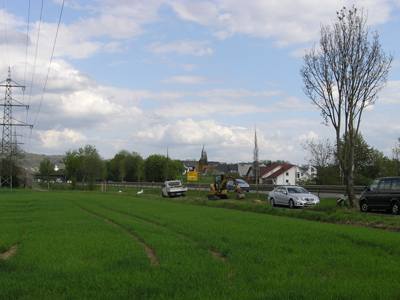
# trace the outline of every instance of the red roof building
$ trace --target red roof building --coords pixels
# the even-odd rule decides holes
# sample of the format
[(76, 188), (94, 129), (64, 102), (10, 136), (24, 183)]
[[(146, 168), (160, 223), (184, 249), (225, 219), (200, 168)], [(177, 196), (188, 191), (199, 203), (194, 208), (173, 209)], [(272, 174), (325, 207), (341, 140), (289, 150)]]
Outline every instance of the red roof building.
[(274, 165), (267, 168), (263, 170), (260, 174), (260, 183), (264, 184), (287, 185), (296, 185), (299, 179), (306, 180), (310, 178), (310, 174), (309, 174), (301, 168), (297, 166), (289, 164), (280, 164), (278, 165)]

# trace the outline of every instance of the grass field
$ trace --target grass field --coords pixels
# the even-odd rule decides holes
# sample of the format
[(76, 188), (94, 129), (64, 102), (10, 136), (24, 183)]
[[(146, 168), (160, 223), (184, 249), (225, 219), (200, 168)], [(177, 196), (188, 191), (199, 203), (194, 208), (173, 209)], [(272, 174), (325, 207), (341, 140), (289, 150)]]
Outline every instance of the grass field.
[[(244, 208), (259, 207), (252, 212), (207, 206), (199, 199), (188, 205), (189, 197), (165, 201), (157, 192), (147, 191), (139, 196), (124, 190), (121, 195), (112, 190), (107, 194), (64, 191), (48, 192), (37, 192), (26, 190), (13, 190), (13, 193), (0, 193), (0, 255), (15, 247), (19, 247), (8, 260), (0, 259), (0, 299), (396, 299), (400, 297), (400, 288), (397, 282), (400, 266), (396, 263), (400, 254), (400, 233), (377, 229), (312, 221), (295, 218), (292, 214), (324, 214), (314, 210), (297, 210), (285, 216), (287, 210), (272, 208), (267, 203), (255, 204), (240, 203)], [(388, 218), (391, 224), (397, 224), (399, 218), (381, 214), (377, 219)], [(347, 216), (347, 212), (333, 211), (327, 215)], [(375, 222), (374, 216), (363, 214), (368, 221)], [(217, 201), (211, 205), (232, 205)]]

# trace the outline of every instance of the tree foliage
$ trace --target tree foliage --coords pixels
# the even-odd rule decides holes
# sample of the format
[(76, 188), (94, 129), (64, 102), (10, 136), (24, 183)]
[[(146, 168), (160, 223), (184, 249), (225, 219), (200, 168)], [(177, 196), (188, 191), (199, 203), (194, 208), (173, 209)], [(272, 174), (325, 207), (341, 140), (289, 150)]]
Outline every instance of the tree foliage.
[[(148, 157), (144, 162), (144, 170), (145, 176), (147, 181), (152, 182), (162, 182), (166, 180), (172, 180), (176, 179), (179, 175), (183, 173), (184, 169), (182, 162), (178, 160), (172, 160), (168, 157), (162, 155), (156, 154)], [(165, 172), (166, 168), (167, 163), (168, 165), (168, 172)]]
[[(10, 149), (10, 153), (6, 154), (0, 151), (0, 187), (5, 187), (9, 188), (10, 184), (14, 187), (18, 187), (22, 182), (25, 187), (27, 177), (24, 175), (30, 173), (25, 171), (23, 167), (20, 166), (20, 161), (25, 158), (26, 154), (23, 150), (18, 143), (13, 143)], [(3, 148), (3, 141), (1, 138), (0, 144)], [(8, 179), (11, 174), (11, 183), (9, 179)]]
[(392, 149), (393, 158), (396, 162), (397, 168), (397, 174), (395, 175), (400, 175), (400, 139), (399, 137), (393, 148)]
[(272, 165), (286, 164), (290, 164), (290, 162), (289, 161), (281, 160), (263, 160), (259, 163), (262, 164), (263, 164), (267, 167), (274, 166)]
[(104, 162), (97, 149), (93, 146), (88, 144), (84, 147), (76, 150), (69, 150), (65, 152), (63, 156), (62, 161), (65, 165), (66, 177), (73, 179), (73, 183), (77, 180), (81, 180), (89, 183), (89, 189), (93, 189), (95, 180), (101, 179), (105, 166)]
[(39, 167), (39, 171), (46, 179), (49, 188), (50, 174), (54, 169), (53, 165), (50, 163), (50, 159), (48, 158), (44, 158), (42, 162), (41, 162)]
[[(336, 134), (337, 159), (343, 171), (351, 205), (356, 206), (354, 190), (354, 154), (355, 140), (357, 136), (364, 108), (372, 104), (376, 101), (378, 93), (386, 85), (387, 77), (394, 55), (385, 55), (379, 42), (378, 32), (372, 32), (372, 40), (368, 39), (370, 34), (363, 11), (359, 12), (354, 7), (348, 11), (345, 7), (338, 13), (336, 21), (330, 26), (321, 26), (320, 35), (320, 50), (318, 51), (314, 48), (304, 56), (304, 65), (300, 71), (304, 84), (303, 89), (305, 93), (320, 110), (326, 124), (330, 124), (334, 127)], [(342, 135), (346, 137), (343, 144), (341, 139)]]
[(160, 182), (165, 181), (165, 175), (164, 170), (165, 160), (166, 160), (165, 156), (157, 154), (153, 154), (155, 155), (150, 155), (145, 161), (144, 166), (145, 164), (145, 173), (146, 179), (150, 182)]
[(140, 181), (140, 177), (142, 177), (143, 171), (143, 160), (141, 156), (135, 152), (130, 152), (127, 150), (120, 150), (114, 157), (111, 161), (107, 163), (107, 167), (108, 171), (107, 178), (108, 180), (117, 181), (122, 181), (133, 182)]

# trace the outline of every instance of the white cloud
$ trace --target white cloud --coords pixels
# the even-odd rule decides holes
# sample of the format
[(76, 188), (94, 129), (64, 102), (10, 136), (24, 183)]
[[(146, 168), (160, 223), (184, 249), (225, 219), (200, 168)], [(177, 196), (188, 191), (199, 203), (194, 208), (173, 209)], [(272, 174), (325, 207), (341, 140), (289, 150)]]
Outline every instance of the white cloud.
[(53, 130), (37, 131), (38, 134), (42, 143), (42, 147), (50, 149), (68, 149), (72, 145), (81, 144), (87, 141), (87, 137), (81, 133), (76, 131), (70, 130), (66, 128), (62, 131)]
[(318, 134), (314, 133), (316, 132), (311, 131), (306, 134), (301, 135), (298, 139), (303, 142), (304, 141), (313, 140), (317, 140), (319, 139)]
[[(33, 131), (32, 152), (62, 153), (67, 149), (81, 147), (88, 143), (95, 144), (106, 158), (114, 156), (117, 150), (124, 148), (140, 152), (144, 157), (170, 148), (175, 158), (197, 158), (204, 143), (210, 159), (225, 161), (251, 161), (254, 144), (253, 124), (257, 123), (260, 157), (267, 159), (285, 159), (297, 163), (303, 160), (301, 141), (313, 138), (332, 138), (334, 129), (320, 125), (322, 120), (316, 108), (286, 86), (296, 84), (291, 78), (275, 77), (275, 69), (267, 67), (272, 57), (264, 53), (265, 57), (259, 56), (257, 49), (247, 46), (256, 44), (269, 45), (263, 39), (270, 39), (280, 46), (303, 43), (292, 48), (298, 48), (317, 38), (320, 24), (329, 24), (342, 5), (351, 6), (347, 0), (342, 4), (332, 1), (304, 1), (296, 2), (285, 0), (276, 3), (256, 0), (243, 1), (235, 0), (193, 1), (189, 0), (156, 1), (100, 0), (87, 5), (68, 1), (67, 6), (76, 10), (74, 14), (66, 15), (61, 26), (39, 117)], [(33, 69), (38, 23), (31, 23), (27, 64), (24, 63), (26, 34), (23, 19), (6, 13), (8, 33), (8, 47), (0, 47), (0, 72), (5, 77), (10, 64), (14, 80), (22, 84), (26, 75), (27, 88), (25, 102), (28, 97)], [(371, 111), (366, 110), (362, 127), (372, 144), (389, 148), (400, 131), (396, 117), (400, 82), (393, 79), (379, 95), (378, 101)], [(35, 119), (41, 99), (57, 25), (43, 22), (36, 62), (28, 123)], [(357, 7), (365, 6), (370, 12), (368, 24), (380, 24), (388, 19), (388, 1), (361, 1), (356, 2)], [(288, 65), (282, 64), (280, 72), (299, 72)], [(175, 84), (172, 89), (161, 90), (161, 82)], [(290, 55), (298, 57), (304, 55), (304, 49), (291, 51)], [(187, 76), (183, 70), (190, 72), (201, 68), (200, 75)], [(218, 41), (212, 35), (222, 39), (239, 36), (238, 40)], [(13, 90), (13, 94), (18, 100), (23, 98), (20, 90)], [(394, 140), (390, 142), (378, 132), (386, 132)], [(266, 90), (265, 83), (272, 87), (279, 86), (279, 90)], [(244, 44), (233, 50), (232, 41)], [(152, 63), (142, 68), (142, 63), (151, 59)], [(160, 69), (158, 62), (168, 56)], [(169, 7), (173, 8), (176, 16), (171, 16)], [(79, 14), (79, 19), (67, 18)], [(115, 67), (110, 75), (110, 65)], [(93, 76), (80, 70), (92, 72)], [(115, 87), (97, 84), (106, 83)]]
[(386, 87), (378, 94), (378, 98), (376, 102), (379, 105), (393, 105), (397, 106), (400, 105), (400, 96), (399, 98), (400, 92), (400, 80), (398, 81), (390, 81), (388, 82)]
[(199, 56), (208, 55), (213, 55), (213, 50), (206, 45), (210, 44), (210, 41), (197, 41), (183, 40), (185, 41), (180, 41), (164, 44), (159, 42), (155, 42), (146, 47), (145, 49), (156, 54), (160, 54), (176, 52), (180, 54), (187, 54)]
[[(290, 0), (284, 0), (277, 2), (254, 0), (245, 1), (239, 0), (223, 0), (219, 1), (196, 2), (192, 1), (175, 1), (170, 4), (179, 17), (185, 20), (194, 22), (214, 28), (214, 35), (221, 39), (225, 39), (237, 34), (243, 34), (265, 38), (274, 38), (277, 45), (281, 47), (296, 43), (315, 40), (318, 34), (318, 29), (321, 23), (329, 25), (335, 17), (335, 12), (340, 10), (344, 6), (351, 8), (353, 4), (351, 0), (346, 0), (338, 5), (337, 1), (333, 0), (323, 1), (300, 1), (294, 2)], [(356, 5), (359, 9), (363, 7), (367, 10), (371, 12), (369, 16), (369, 24), (373, 25), (383, 23), (388, 20), (391, 8), (391, 1), (379, 1), (359, 0)]]
[(209, 79), (203, 76), (174, 76), (169, 78), (161, 80), (161, 82), (165, 83), (182, 84), (190, 84), (201, 85), (212, 84), (212, 81)]

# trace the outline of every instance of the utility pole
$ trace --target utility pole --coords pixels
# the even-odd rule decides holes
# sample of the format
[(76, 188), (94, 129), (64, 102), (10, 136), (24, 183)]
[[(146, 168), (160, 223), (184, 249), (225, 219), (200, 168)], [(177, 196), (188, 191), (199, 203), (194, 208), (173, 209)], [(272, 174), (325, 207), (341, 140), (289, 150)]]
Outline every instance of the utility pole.
[(28, 111), (29, 106), (25, 105), (18, 101), (12, 98), (12, 88), (15, 87), (22, 88), (23, 92), (26, 86), (22, 86), (11, 80), (10, 66), (7, 79), (0, 83), (0, 86), (5, 87), (5, 98), (1, 100), (0, 106), (4, 106), (4, 113), (1, 125), (3, 126), (1, 145), (0, 160), (0, 190), (7, 189), (12, 190), (12, 185), (13, 165), (18, 145), (15, 140), (13, 143), (12, 126), (28, 126), (33, 127), (33, 125), (29, 125), (12, 117), (12, 113), (13, 107), (25, 107)]
[(254, 137), (255, 145), (253, 153), (253, 165), (255, 173), (255, 179), (256, 187), (257, 199), (259, 199), (259, 191), (258, 187), (259, 175), (259, 156), (258, 158), (259, 152), (258, 144), (257, 140), (256, 127), (255, 128), (255, 135)]

